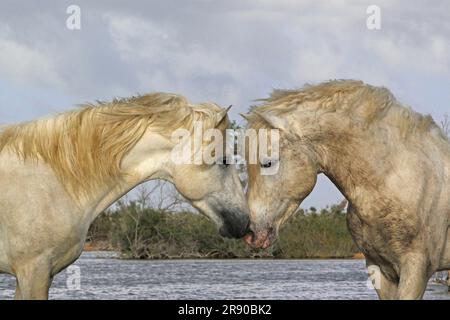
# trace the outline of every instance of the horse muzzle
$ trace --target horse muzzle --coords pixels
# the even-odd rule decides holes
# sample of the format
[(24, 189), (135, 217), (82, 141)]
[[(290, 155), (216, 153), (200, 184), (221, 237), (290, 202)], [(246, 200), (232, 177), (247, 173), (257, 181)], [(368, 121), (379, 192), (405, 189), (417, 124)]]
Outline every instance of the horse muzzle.
[(246, 243), (250, 246), (254, 248), (259, 248), (266, 249), (272, 245), (275, 241), (277, 237), (276, 236), (276, 231), (273, 227), (269, 227), (262, 229), (258, 229), (250, 227), (249, 231), (243, 238)]
[(250, 222), (248, 215), (227, 212), (221, 214), (223, 218), (223, 225), (220, 227), (219, 232), (223, 237), (232, 238), (238, 238), (236, 239), (242, 238), (249, 232), (249, 228)]

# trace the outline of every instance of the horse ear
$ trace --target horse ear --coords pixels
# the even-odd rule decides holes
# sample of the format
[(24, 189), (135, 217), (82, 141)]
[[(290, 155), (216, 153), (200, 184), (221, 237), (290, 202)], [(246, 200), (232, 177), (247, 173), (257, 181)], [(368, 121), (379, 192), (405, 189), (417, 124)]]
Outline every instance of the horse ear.
[(221, 111), (217, 113), (216, 118), (216, 127), (220, 125), (220, 124), (226, 117), (228, 112), (232, 106), (231, 104), (230, 106), (226, 108), (221, 110)]
[(248, 123), (250, 116), (251, 115), (243, 113), (239, 113), (240, 116), (244, 118)]
[(287, 121), (283, 118), (274, 115), (269, 113), (266, 113), (254, 112), (272, 127), (272, 128), (281, 130), (287, 132), (288, 126)]

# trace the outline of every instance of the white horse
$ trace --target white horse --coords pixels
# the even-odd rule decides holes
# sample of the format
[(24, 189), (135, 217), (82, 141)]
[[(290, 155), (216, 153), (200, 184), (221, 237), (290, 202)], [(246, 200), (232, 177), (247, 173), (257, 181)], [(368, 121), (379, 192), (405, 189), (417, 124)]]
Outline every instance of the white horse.
[[(253, 233), (245, 237), (252, 246), (267, 247), (275, 240), (278, 230), (315, 186), (317, 174), (323, 173), (333, 182), (349, 201), (347, 220), (349, 229), (356, 243), (365, 255), (368, 266), (375, 265), (380, 272), (372, 275), (378, 285), (376, 289), (380, 298), (416, 299), (423, 296), (428, 280), (435, 271), (450, 269), (450, 142), (430, 116), (423, 116), (399, 104), (387, 89), (369, 86), (357, 81), (334, 81), (293, 91), (277, 91), (260, 106), (254, 108), (247, 117), (251, 128), (276, 128), (280, 130), (280, 141), (279, 159), (261, 159), (260, 165), (250, 165), (248, 199)], [(260, 175), (261, 171), (275, 165), (280, 167), (275, 175)]]
[(171, 132), (182, 127), (192, 132), (193, 122), (202, 121), (204, 128), (217, 128), (223, 133), (229, 124), (227, 111), (210, 102), (192, 106), (185, 98), (172, 94), (156, 93), (94, 105), (86, 105), (75, 111), (63, 113), (54, 117), (2, 128), (0, 135), (0, 272), (9, 273), (17, 278), (16, 298), (27, 299), (46, 299), (53, 276), (76, 260), (81, 253), (89, 226), (96, 216), (116, 200), (138, 184), (154, 179), (164, 179), (173, 183), (179, 192), (204, 214), (216, 223), (222, 235), (230, 237), (243, 237), (249, 222), (248, 209), (243, 191), (235, 168), (220, 159), (220, 164), (176, 164), (171, 157), (171, 152), (176, 144), (171, 138)]

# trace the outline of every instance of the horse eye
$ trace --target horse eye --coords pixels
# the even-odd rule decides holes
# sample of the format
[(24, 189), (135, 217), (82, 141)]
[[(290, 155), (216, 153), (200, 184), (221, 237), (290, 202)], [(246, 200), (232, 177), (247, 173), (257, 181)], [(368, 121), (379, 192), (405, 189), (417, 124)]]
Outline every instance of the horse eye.
[(267, 161), (267, 162), (261, 164), (262, 167), (265, 168), (270, 168), (272, 166), (272, 162), (271, 161)]

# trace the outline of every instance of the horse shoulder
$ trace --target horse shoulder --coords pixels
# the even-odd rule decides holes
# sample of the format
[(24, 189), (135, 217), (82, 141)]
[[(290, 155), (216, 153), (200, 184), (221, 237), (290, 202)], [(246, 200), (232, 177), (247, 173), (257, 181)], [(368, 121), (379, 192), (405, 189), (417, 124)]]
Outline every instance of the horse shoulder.
[(0, 268), (7, 269), (7, 265), (14, 269), (14, 265), (38, 255), (44, 254), (49, 256), (48, 258), (58, 264), (63, 264), (60, 259), (72, 261), (73, 257), (66, 257), (65, 250), (70, 251), (83, 241), (82, 229), (86, 229), (80, 224), (82, 215), (79, 209), (66, 192), (51, 169), (47, 165), (28, 162), (18, 161), (17, 157), (1, 154), (0, 160)]

